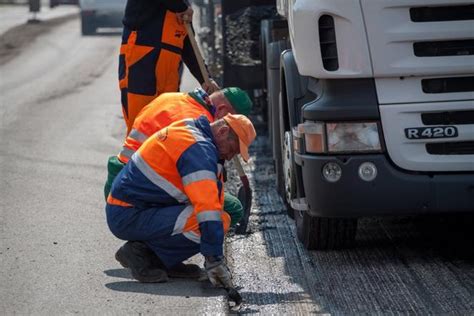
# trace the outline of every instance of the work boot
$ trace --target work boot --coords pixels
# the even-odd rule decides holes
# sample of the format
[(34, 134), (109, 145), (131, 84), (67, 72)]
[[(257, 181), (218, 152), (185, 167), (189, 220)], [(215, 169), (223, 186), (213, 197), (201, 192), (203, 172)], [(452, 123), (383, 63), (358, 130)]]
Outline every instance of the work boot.
[(118, 262), (125, 268), (129, 268), (133, 277), (140, 282), (149, 283), (166, 282), (168, 279), (166, 272), (162, 269), (157, 268), (152, 265), (150, 250), (145, 244), (135, 241), (128, 241), (116, 252), (115, 257)]
[(158, 256), (153, 252), (152, 265), (155, 269), (156, 268), (165, 270), (168, 276), (172, 278), (179, 278), (198, 279), (203, 275), (203, 271), (198, 265), (192, 264), (188, 264), (180, 263), (176, 265), (171, 268), (166, 268), (166, 267)]

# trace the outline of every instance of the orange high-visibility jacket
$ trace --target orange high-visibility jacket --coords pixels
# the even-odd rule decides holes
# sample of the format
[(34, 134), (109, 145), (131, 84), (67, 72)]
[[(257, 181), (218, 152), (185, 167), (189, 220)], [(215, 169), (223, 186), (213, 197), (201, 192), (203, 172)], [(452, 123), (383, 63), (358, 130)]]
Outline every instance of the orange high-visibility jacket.
[(147, 208), (181, 204), (189, 204), (194, 207), (188, 209), (187, 215), (179, 216), (174, 233), (183, 233), (185, 237), (200, 243), (201, 253), (206, 256), (215, 256), (222, 255), (222, 247), (225, 231), (230, 227), (230, 216), (223, 211), (223, 184), (220, 180), (223, 166), (219, 164), (219, 154), (213, 139), (209, 121), (204, 115), (196, 119), (188, 119), (176, 122), (152, 135), (145, 142), (134, 155), (114, 181), (107, 203), (126, 207)]
[(214, 122), (213, 105), (206, 105), (205, 100), (198, 100), (198, 97), (194, 97), (189, 94), (183, 93), (164, 93), (148, 104), (139, 114), (135, 120), (131, 131), (125, 140), (121, 151), (118, 155), (119, 160), (126, 164), (132, 156), (149, 136), (176, 121), (191, 118), (195, 119), (204, 114), (210, 122)]

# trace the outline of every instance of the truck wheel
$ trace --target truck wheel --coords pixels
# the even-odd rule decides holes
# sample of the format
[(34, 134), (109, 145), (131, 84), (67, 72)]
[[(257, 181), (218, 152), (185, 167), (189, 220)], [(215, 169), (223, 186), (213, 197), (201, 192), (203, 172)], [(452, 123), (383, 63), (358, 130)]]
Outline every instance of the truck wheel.
[(357, 219), (349, 218), (332, 218), (314, 217), (307, 214), (307, 212), (297, 211), (295, 214), (295, 219), (298, 239), (299, 239), (307, 250), (325, 250), (345, 248), (353, 246), (357, 229)]
[(282, 155), (283, 169), (282, 167), (284, 182), (284, 195), (282, 196), (286, 204), (287, 214), (290, 218), (294, 219), (294, 211), (291, 206), (290, 201), (296, 197), (296, 184), (295, 177), (293, 169), (293, 152), (291, 143), (292, 141), (292, 136), (290, 131), (286, 131), (284, 135), (283, 148)]
[(94, 35), (96, 32), (96, 24), (95, 20), (93, 16), (86, 16), (82, 15), (81, 18), (81, 31), (82, 35), (86, 36), (89, 35)]

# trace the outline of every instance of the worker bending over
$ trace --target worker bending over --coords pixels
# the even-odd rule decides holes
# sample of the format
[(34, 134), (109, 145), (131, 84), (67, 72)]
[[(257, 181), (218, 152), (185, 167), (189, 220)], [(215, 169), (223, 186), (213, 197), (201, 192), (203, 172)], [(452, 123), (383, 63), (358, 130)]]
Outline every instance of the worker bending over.
[[(169, 276), (198, 276), (199, 267), (192, 265), (184, 265), (183, 261), (200, 252), (205, 258), (205, 268), (211, 282), (215, 285), (232, 286), (230, 274), (223, 257), (223, 245), (224, 235), (230, 225), (230, 217), (223, 209), (222, 159), (231, 160), (239, 151), (244, 161), (248, 160), (248, 147), (256, 137), (255, 128), (246, 116), (229, 114), (211, 124), (205, 116), (194, 119), (188, 119), (176, 122), (157, 132), (146, 140), (131, 158), (113, 183), (106, 207), (107, 222), (112, 233), (118, 238), (129, 241), (117, 251), (116, 258), (123, 266), (131, 269), (132, 276), (142, 282), (165, 282)], [(147, 255), (145, 246), (153, 251), (155, 260), (147, 260)]]
[[(173, 122), (187, 118), (197, 118), (201, 115), (205, 115), (210, 122), (223, 117), (228, 113), (248, 115), (252, 108), (252, 102), (246, 92), (236, 87), (230, 87), (215, 92), (209, 95), (200, 87), (189, 93), (166, 93), (161, 95), (148, 104), (139, 114), (136, 118), (130, 133), (125, 139), (121, 152), (116, 156), (110, 157), (108, 161), (108, 176), (104, 188), (105, 199), (108, 196), (113, 180), (130, 158), (149, 136)], [(232, 216), (232, 226), (238, 223), (243, 214), (243, 209), (240, 201), (229, 193), (225, 193), (225, 200), (224, 207)]]

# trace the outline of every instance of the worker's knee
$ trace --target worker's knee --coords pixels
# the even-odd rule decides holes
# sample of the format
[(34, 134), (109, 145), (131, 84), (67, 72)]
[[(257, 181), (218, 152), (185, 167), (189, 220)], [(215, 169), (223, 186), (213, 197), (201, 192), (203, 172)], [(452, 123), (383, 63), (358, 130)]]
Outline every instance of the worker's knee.
[(234, 226), (239, 222), (243, 215), (243, 207), (239, 199), (236, 197), (228, 193), (225, 193), (224, 198), (224, 211), (228, 213), (230, 215), (231, 219), (231, 226)]

